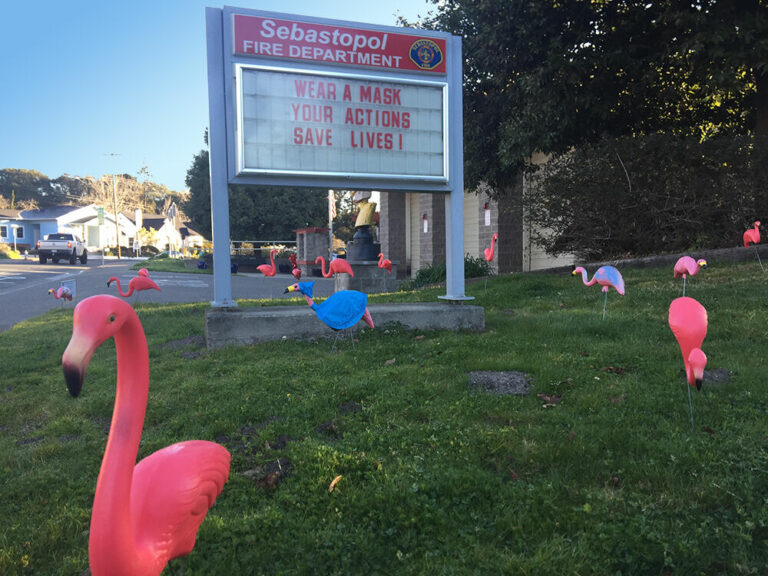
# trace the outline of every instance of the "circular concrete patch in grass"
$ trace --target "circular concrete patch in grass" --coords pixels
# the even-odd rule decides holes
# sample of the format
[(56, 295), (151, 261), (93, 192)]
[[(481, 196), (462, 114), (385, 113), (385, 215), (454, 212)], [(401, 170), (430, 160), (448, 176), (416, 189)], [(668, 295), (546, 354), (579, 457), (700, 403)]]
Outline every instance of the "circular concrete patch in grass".
[(522, 372), (516, 371), (476, 371), (469, 373), (469, 389), (473, 392), (482, 392), (499, 395), (511, 395), (524, 396), (530, 394), (530, 383), (534, 379)]
[(729, 383), (731, 380), (731, 375), (728, 369), (724, 368), (719, 368), (717, 369), (704, 371), (703, 384), (708, 385), (720, 385)]

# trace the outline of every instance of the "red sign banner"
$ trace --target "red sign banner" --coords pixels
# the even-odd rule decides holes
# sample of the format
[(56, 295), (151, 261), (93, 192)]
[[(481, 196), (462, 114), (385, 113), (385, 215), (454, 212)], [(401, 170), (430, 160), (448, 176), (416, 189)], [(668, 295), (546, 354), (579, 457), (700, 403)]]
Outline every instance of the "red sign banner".
[(257, 56), (282, 59), (311, 61), (318, 63), (382, 69), (407, 70), (425, 73), (446, 74), (446, 40), (442, 38), (432, 38), (414, 33), (409, 34), (329, 25), (240, 14), (234, 14), (234, 56)]

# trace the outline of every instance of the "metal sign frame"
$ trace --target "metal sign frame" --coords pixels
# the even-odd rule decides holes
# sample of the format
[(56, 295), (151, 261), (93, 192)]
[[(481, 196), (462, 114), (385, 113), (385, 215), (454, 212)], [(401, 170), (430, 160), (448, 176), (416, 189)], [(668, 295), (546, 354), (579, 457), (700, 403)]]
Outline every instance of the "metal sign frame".
[[(240, 184), (343, 189), (445, 193), (446, 259), (447, 272), (446, 295), (439, 298), (454, 301), (471, 300), (464, 293), (462, 75), (461, 39), (448, 33), (383, 26), (237, 8), (226, 6), (222, 9), (206, 7), (206, 23), (209, 111), (209, 132), (214, 279), (214, 307), (235, 307), (231, 294), (228, 184)], [(444, 174), (439, 178), (398, 174), (326, 173), (242, 171), (239, 163), (240, 118), (238, 72), (249, 67), (319, 75), (409, 84), (422, 83), (444, 86), (443, 132)], [(404, 69), (385, 66), (359, 65), (311, 60), (312, 50), (301, 52), (302, 58), (246, 53), (248, 46), (239, 49), (235, 46), (236, 20), (240, 23), (260, 20), (281, 23), (284, 27), (273, 25), (268, 31), (282, 40), (305, 35), (304, 29), (316, 29), (315, 38), (346, 45), (351, 59), (360, 37), (379, 35), (381, 45), (391, 36), (393, 42), (410, 42), (411, 51), (445, 45), (445, 51), (434, 68)]]

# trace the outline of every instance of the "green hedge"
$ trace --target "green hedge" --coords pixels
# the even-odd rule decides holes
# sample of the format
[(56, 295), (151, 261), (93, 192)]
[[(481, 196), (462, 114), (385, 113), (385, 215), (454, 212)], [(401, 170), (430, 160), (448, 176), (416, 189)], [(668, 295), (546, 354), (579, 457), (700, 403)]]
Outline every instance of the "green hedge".
[(755, 220), (768, 219), (764, 212), (768, 206), (768, 140), (749, 137), (723, 137), (706, 141), (662, 135), (651, 135), (637, 138), (606, 139), (594, 145), (586, 146), (554, 159), (529, 175), (529, 183), (524, 200), (531, 221), (540, 232), (534, 239), (552, 254), (570, 252), (584, 258), (606, 258), (735, 246), (741, 244), (741, 235)]

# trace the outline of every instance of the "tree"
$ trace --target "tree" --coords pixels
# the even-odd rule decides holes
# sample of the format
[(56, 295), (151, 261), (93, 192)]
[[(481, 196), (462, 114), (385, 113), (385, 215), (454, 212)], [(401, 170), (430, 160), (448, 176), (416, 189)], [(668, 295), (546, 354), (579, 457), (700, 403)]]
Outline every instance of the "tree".
[[(233, 185), (229, 187), (230, 229), (230, 237), (245, 240), (288, 240), (294, 238), (294, 229), (313, 226), (323, 226), (327, 224), (327, 191), (301, 188), (282, 188)], [(206, 236), (211, 237), (210, 186), (208, 152), (204, 150), (195, 156), (186, 177), (185, 182), (191, 191), (189, 197), (183, 205), (185, 212), (191, 220), (193, 227)]]
[(558, 153), (605, 137), (659, 133), (705, 136), (751, 132), (762, 125), (767, 102), (763, 91), (768, 63), (768, 5), (765, 0), (660, 0), (646, 3), (626, 0), (559, 0), (432, 0), (439, 8), (423, 25), (463, 36), (464, 74), (465, 153), (467, 185), (474, 186), (485, 180), (495, 188), (504, 188), (533, 152)]

